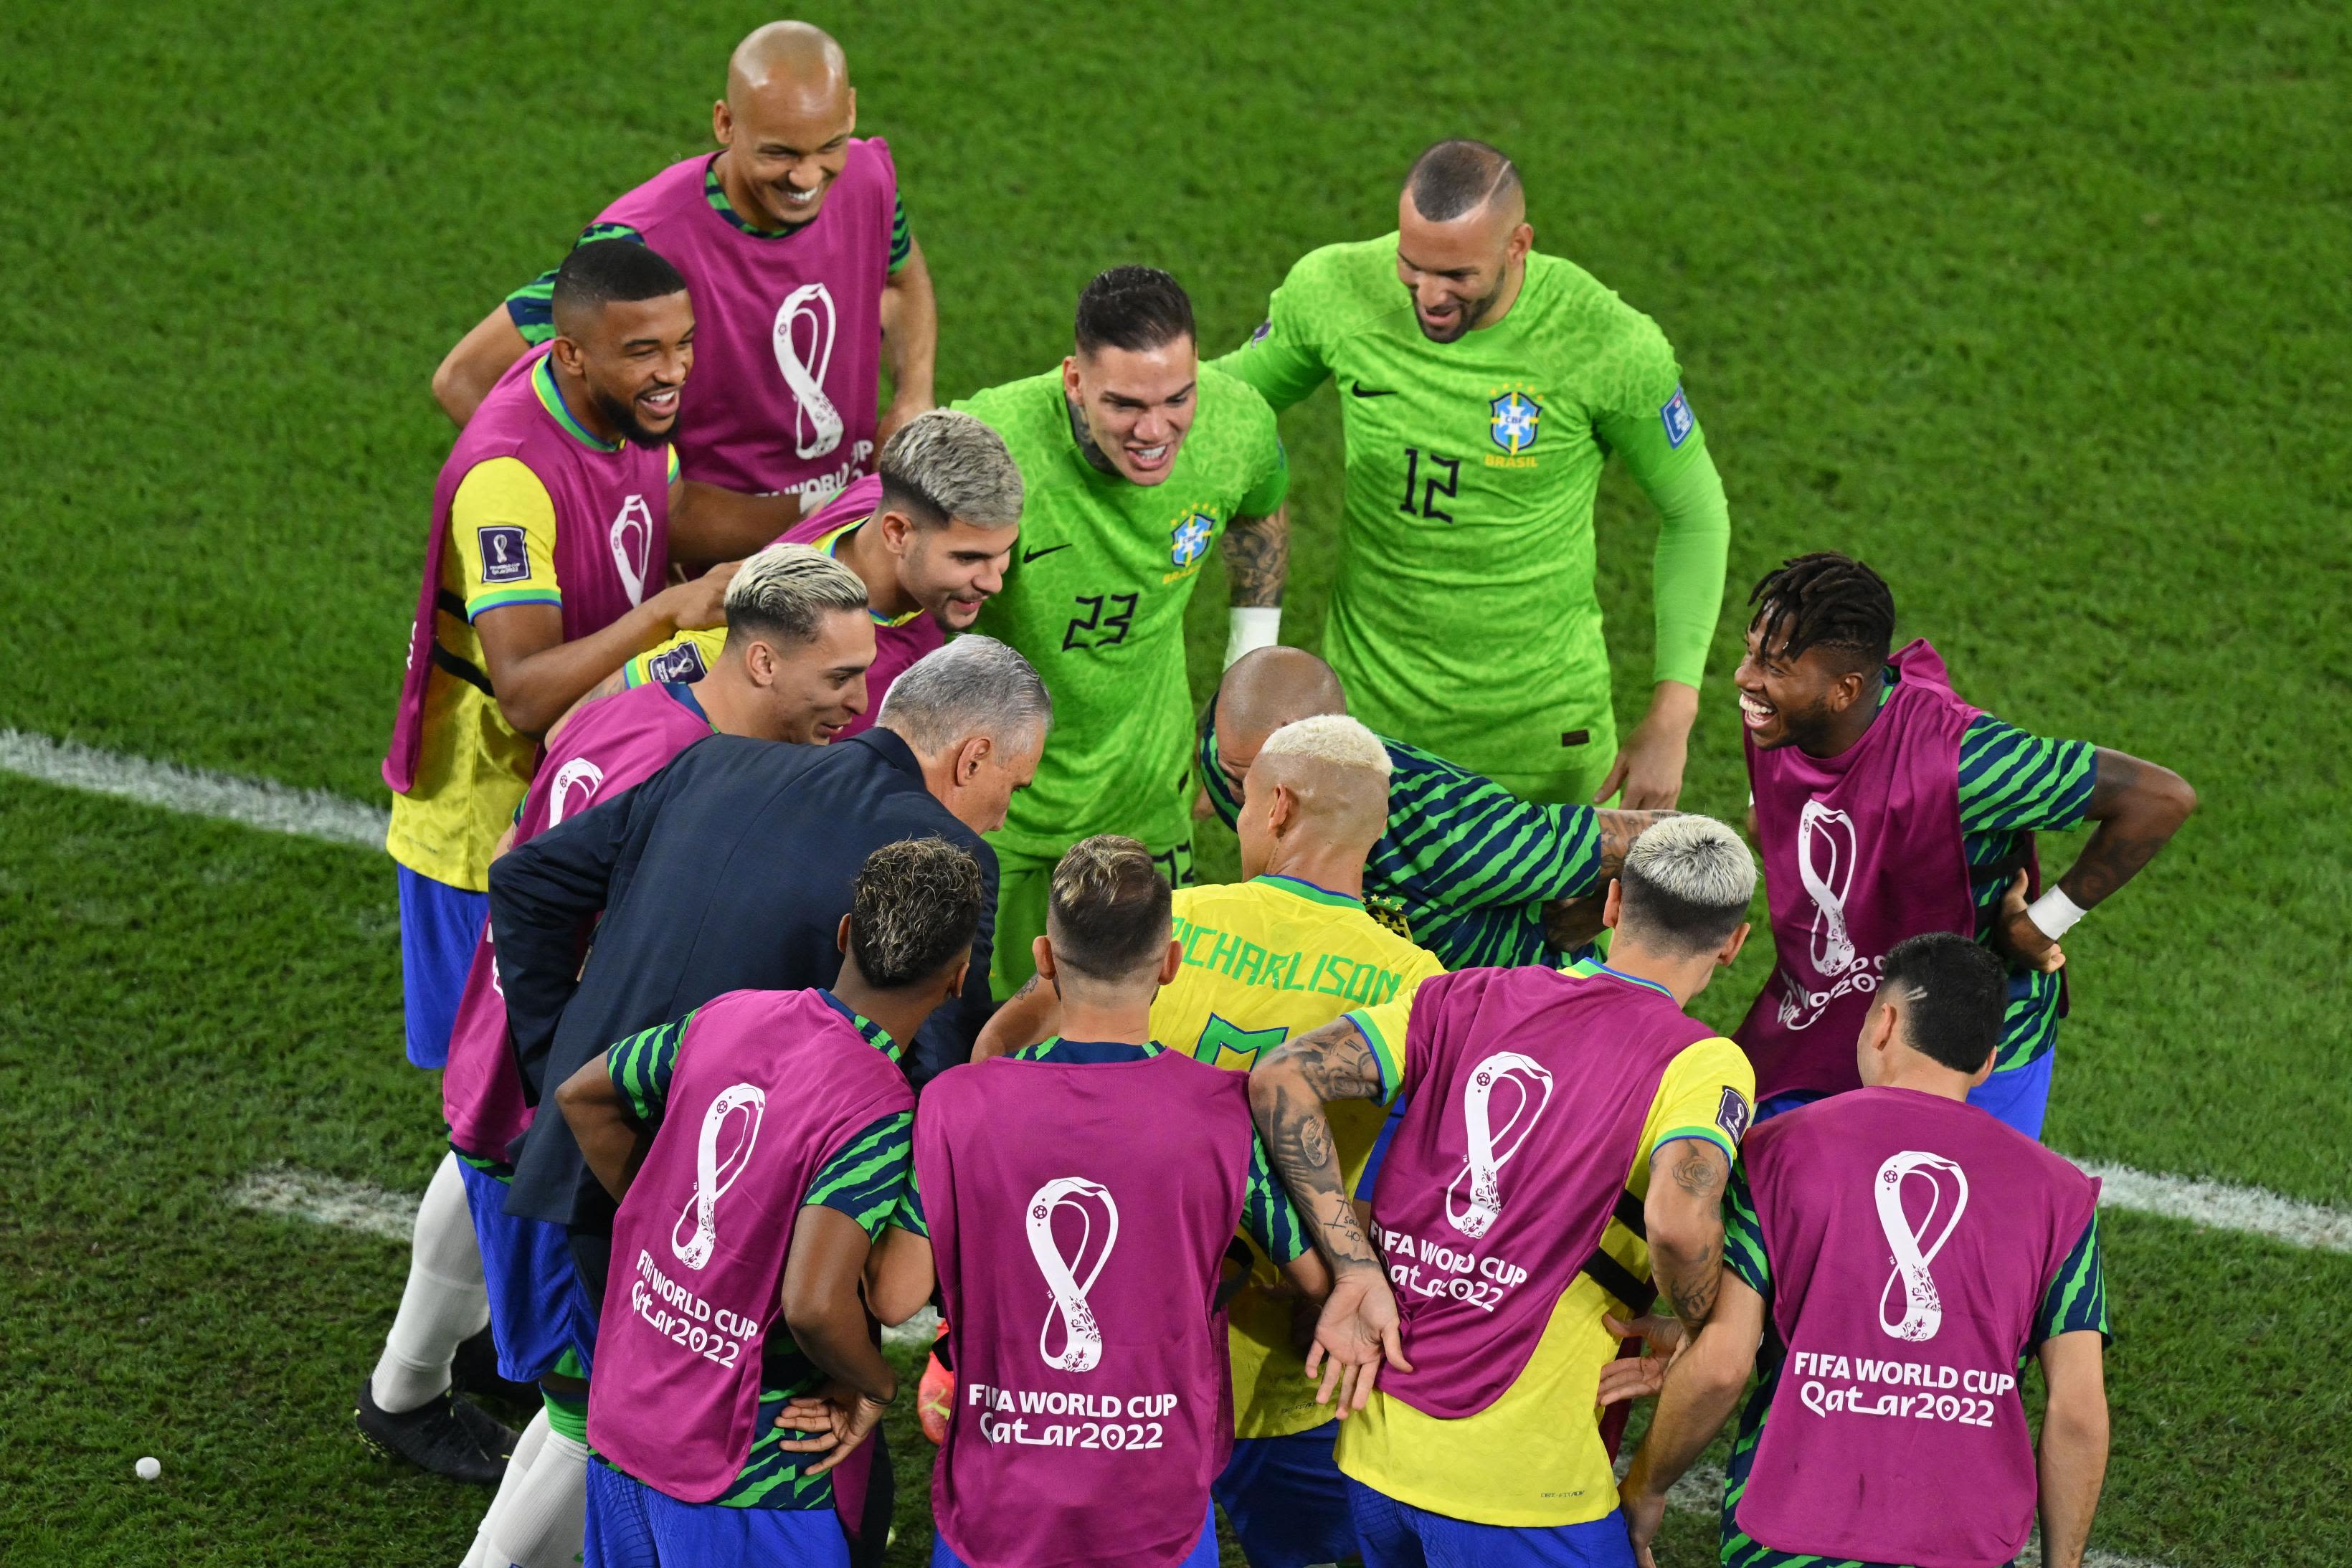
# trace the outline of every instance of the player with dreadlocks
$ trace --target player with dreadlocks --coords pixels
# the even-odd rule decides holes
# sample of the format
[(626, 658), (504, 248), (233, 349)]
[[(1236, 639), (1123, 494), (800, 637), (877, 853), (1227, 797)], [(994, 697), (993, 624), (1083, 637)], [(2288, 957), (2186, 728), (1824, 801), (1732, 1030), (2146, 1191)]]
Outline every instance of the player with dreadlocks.
[[(1969, 706), (1952, 691), (1943, 662), (1924, 639), (1891, 653), (1896, 610), (1888, 585), (1864, 563), (1827, 551), (1788, 559), (1754, 589), (1746, 653), (1736, 674), (1752, 794), (1752, 829), (1763, 856), (1777, 967), (1736, 1035), (1755, 1063), (1760, 1117), (1858, 1085), (1853, 1046), (1890, 948), (1908, 936), (1937, 929), (1974, 936), (2009, 962), (2004, 1022), (1991, 1075), (1969, 1098), (2028, 1136), (2041, 1135), (2058, 1020), (2064, 1009), (2060, 939), (2084, 914), (2141, 870), (2195, 809), (2195, 791), (2170, 769), (2085, 742), (2039, 738)], [(2086, 821), (2098, 824), (2070, 870), (2045, 889), (2034, 853), (2034, 832), (2072, 829)]]

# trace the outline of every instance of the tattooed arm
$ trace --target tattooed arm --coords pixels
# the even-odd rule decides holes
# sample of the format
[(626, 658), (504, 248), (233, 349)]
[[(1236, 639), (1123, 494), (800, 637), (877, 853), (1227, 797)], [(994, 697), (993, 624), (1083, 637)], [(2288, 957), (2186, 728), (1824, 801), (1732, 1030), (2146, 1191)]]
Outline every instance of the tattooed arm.
[(1367, 1404), (1382, 1358), (1402, 1371), (1412, 1369), (1402, 1353), (1397, 1310), (1377, 1250), (1370, 1243), (1345, 1186), (1324, 1104), (1337, 1099), (1379, 1100), (1388, 1092), (1378, 1060), (1356, 1025), (1344, 1019), (1286, 1042), (1263, 1059), (1249, 1075), (1253, 1116), (1271, 1161), (1332, 1271), (1334, 1282), (1307, 1354), (1307, 1372), (1323, 1374), (1318, 1403), (1338, 1397), (1338, 1414), (1344, 1416)]
[(1227, 568), (1232, 606), (1238, 608), (1269, 608), (1280, 606), (1286, 576), (1289, 550), (1289, 525), (1286, 501), (1265, 517), (1235, 517), (1222, 537), (1221, 551)]
[(1712, 1313), (1721, 1279), (1723, 1228), (1720, 1201), (1729, 1175), (1729, 1164), (1722, 1149), (1706, 1139), (1685, 1136), (1661, 1145), (1653, 1153), (1651, 1178), (1643, 1207), (1654, 1280), (1687, 1333), (1695, 1333)]
[(997, 1009), (982, 1028), (973, 1046), (971, 1061), (979, 1061), (1008, 1054), (1049, 1039), (1058, 1032), (1061, 1013), (1058, 991), (1034, 975)]
[[(2096, 779), (2084, 814), (2097, 824), (2076, 860), (2055, 885), (2077, 906), (2086, 910), (2098, 904), (2144, 868), (2179, 831), (2198, 804), (2195, 790), (2177, 774), (2162, 766), (2103, 747), (2096, 750)], [(2027, 917), (2022, 872), (2005, 901), (1999, 926), (2000, 945), (2017, 961), (2046, 972), (2063, 965), (2061, 945), (2047, 936)]]

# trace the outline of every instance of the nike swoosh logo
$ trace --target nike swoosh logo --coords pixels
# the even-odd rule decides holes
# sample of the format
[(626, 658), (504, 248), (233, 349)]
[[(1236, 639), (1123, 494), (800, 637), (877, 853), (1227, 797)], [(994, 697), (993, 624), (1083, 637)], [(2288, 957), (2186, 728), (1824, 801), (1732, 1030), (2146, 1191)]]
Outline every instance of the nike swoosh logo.
[(1067, 542), (1044, 548), (1024, 550), (1022, 559), (1024, 564), (1031, 563), (1036, 559), (1058, 550), (1071, 548), (1071, 544)]
[(1395, 395), (1397, 392), (1393, 389), (1376, 390), (1364, 388), (1360, 382), (1351, 382), (1350, 393), (1357, 398), (1369, 398)]

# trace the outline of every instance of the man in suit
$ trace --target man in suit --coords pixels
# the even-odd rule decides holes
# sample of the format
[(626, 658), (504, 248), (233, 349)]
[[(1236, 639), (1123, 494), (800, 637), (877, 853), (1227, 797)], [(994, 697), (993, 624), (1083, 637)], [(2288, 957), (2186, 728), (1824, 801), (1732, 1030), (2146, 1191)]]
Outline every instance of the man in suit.
[[(526, 1083), (535, 1099), (614, 1042), (736, 988), (790, 989), (831, 985), (841, 965), (836, 936), (856, 872), (871, 851), (886, 843), (934, 835), (968, 851), (982, 868), (983, 934), (965, 990), (932, 1017), (906, 1056), (916, 1084), (966, 1057), (991, 1009), (984, 944), (996, 894), (996, 860), (980, 834), (1002, 824), (1009, 798), (1033, 776), (1051, 722), (1051, 701), (1032, 665), (995, 639), (966, 636), (918, 662), (895, 682), (873, 729), (826, 747), (803, 747), (719, 735), (698, 743), (627, 794), (562, 822), (499, 860), (490, 876), (493, 933), (512, 1037)], [(613, 1208), (560, 1117), (541, 1117), (520, 1146), (509, 1211), (570, 1226), (588, 1291), (600, 1295)], [(601, 914), (584, 969), (579, 958), (582, 936)]]

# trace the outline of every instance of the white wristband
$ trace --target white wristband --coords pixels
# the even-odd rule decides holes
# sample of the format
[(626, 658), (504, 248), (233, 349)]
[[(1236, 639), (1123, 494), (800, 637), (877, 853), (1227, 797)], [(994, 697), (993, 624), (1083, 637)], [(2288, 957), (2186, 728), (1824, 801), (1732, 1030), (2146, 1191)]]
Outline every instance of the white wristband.
[(1229, 668), (1244, 655), (1261, 648), (1278, 644), (1281, 611), (1279, 607), (1235, 607), (1230, 611), (1229, 637), (1223, 665)]
[(2058, 941), (2086, 915), (2087, 911), (2077, 905), (2054, 883), (2027, 908), (2026, 913), (2032, 924), (2051, 941)]

